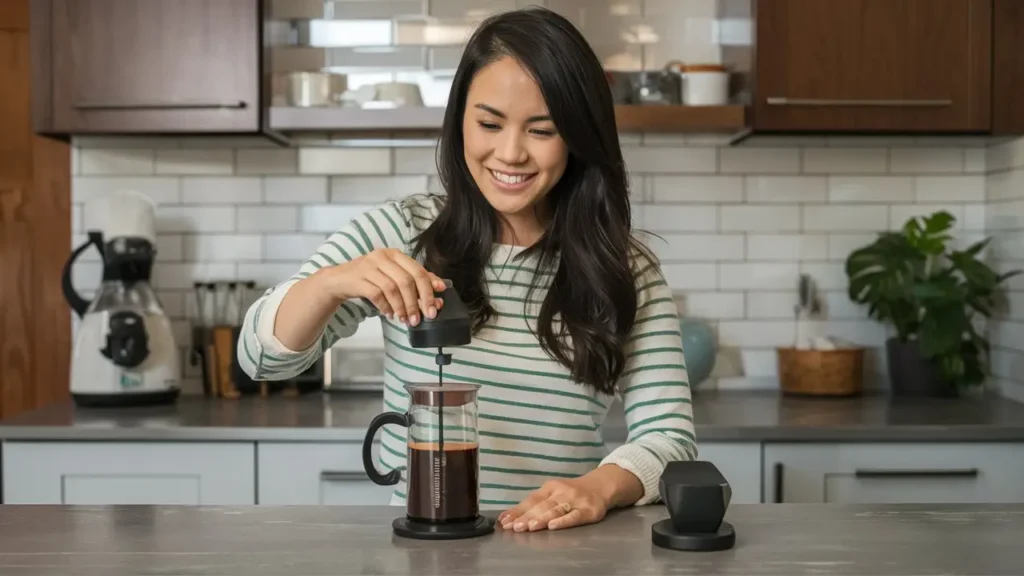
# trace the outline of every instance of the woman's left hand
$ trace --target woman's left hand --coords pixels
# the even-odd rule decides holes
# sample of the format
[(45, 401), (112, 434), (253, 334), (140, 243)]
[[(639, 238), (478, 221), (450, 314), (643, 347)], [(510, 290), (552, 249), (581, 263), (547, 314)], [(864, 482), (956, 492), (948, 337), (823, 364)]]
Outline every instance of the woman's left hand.
[(504, 529), (511, 529), (516, 532), (561, 529), (599, 522), (605, 517), (609, 506), (608, 502), (588, 478), (582, 477), (571, 479), (561, 479), (548, 481), (519, 504), (499, 515), (498, 524)]

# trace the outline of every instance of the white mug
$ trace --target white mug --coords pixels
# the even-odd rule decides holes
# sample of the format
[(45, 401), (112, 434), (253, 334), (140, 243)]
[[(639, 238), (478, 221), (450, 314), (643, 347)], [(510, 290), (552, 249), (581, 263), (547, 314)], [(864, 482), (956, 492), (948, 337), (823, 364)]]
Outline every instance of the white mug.
[(715, 65), (686, 66), (682, 71), (683, 91), (683, 104), (691, 106), (710, 106), (727, 104), (729, 99), (729, 73), (720, 66)]

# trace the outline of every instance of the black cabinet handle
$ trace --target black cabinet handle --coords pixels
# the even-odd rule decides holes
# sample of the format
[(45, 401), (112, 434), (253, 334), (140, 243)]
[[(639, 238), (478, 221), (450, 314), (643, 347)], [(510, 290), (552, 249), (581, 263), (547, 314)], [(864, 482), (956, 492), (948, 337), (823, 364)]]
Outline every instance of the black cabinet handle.
[(774, 463), (774, 496), (773, 503), (782, 503), (784, 499), (783, 480), (784, 476), (782, 463)]
[(192, 102), (76, 102), (73, 108), (85, 110), (162, 110), (185, 109), (243, 109), (248, 105), (243, 101), (194, 101)]
[(855, 476), (859, 478), (910, 478), (933, 477), (977, 477), (979, 473), (978, 469), (972, 468), (970, 469), (918, 469), (896, 470), (883, 470), (859, 469), (855, 471)]

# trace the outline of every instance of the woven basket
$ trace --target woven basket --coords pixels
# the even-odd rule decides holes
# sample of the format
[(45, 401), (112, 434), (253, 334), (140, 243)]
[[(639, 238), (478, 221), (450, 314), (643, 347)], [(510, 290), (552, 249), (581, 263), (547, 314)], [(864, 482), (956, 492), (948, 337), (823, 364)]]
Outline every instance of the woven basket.
[(860, 394), (863, 390), (864, 348), (849, 348), (834, 350), (809, 350), (790, 348), (777, 348), (779, 385), (784, 394), (816, 396), (850, 396)]

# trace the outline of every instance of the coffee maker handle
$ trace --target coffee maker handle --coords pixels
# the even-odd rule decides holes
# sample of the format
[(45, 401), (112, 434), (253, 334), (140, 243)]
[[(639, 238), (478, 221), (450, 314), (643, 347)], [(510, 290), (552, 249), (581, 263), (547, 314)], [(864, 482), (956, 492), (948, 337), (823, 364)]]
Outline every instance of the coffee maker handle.
[(412, 424), (412, 417), (409, 413), (385, 412), (375, 417), (370, 423), (365, 436), (362, 452), (364, 468), (368, 476), (374, 483), (385, 486), (397, 484), (401, 478), (401, 470), (397, 469), (389, 471), (386, 475), (379, 473), (374, 464), (371, 451), (374, 438), (378, 429), (384, 425), (393, 424), (408, 427)]

